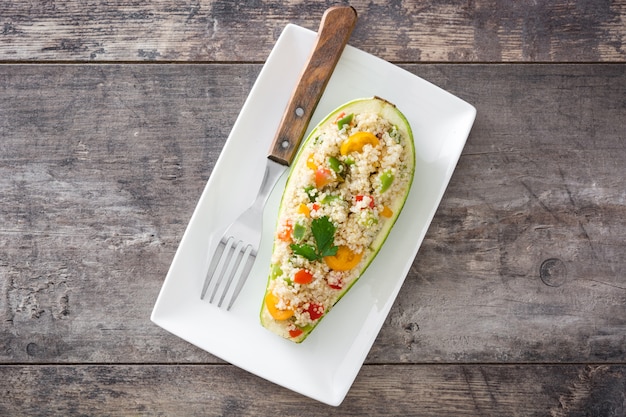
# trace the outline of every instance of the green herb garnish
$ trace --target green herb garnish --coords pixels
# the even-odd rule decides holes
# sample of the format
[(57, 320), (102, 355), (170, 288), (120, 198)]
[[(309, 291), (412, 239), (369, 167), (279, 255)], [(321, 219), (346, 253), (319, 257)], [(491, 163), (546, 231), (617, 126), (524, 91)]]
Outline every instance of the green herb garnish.
[(303, 257), (311, 261), (315, 261), (327, 256), (335, 256), (339, 247), (334, 246), (334, 235), (336, 228), (333, 223), (329, 220), (327, 216), (324, 216), (313, 220), (311, 224), (311, 231), (315, 241), (315, 246), (307, 244), (291, 244), (290, 247), (295, 254)]
[(351, 123), (354, 116), (354, 114), (348, 114), (337, 121), (337, 125), (339, 130), (342, 130), (345, 125), (349, 125)]
[(293, 228), (293, 236), (294, 240), (299, 241), (301, 241), (304, 237), (306, 232), (306, 228), (303, 224), (299, 223), (296, 223)]
[(308, 197), (311, 202), (315, 202), (317, 193), (317, 190), (315, 186), (311, 185), (305, 187), (304, 190)]

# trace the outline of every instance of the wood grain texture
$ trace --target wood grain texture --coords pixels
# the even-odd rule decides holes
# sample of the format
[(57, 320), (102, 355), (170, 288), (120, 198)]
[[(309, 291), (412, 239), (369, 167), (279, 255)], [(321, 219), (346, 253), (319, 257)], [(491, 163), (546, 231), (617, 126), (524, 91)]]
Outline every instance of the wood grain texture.
[[(624, 360), (626, 349), (626, 270), (624, 237), (626, 232), (626, 180), (622, 172), (626, 162), (625, 131), (620, 127), (626, 120), (626, 69), (622, 66), (512, 66), (493, 68), (493, 66), (409, 68), (477, 105), (478, 116), (458, 166), (401, 293), (388, 321), (397, 326), (385, 326), (370, 359), (397, 349), (398, 355), (409, 361), (422, 361), (424, 350), (428, 351), (427, 360), (532, 361)], [(560, 276), (548, 277), (541, 269), (545, 261), (558, 258), (566, 268)], [(422, 317), (439, 317), (426, 335)], [(595, 79), (600, 71), (604, 80)]]
[(178, 244), (239, 111), (272, 47), (288, 22), (315, 30), (326, 7), (347, 1), (113, 0), (4, 0), (0, 2), (0, 416), (164, 415), (241, 416), (480, 416), (621, 417), (626, 415), (626, 126), (626, 0), (545, 0), (352, 1), (359, 18), (349, 44), (397, 64), (474, 104), (479, 113), (456, 170), (396, 302), (344, 403), (338, 408), (329, 407), (251, 375), (161, 330), (148, 319)]
[(547, 366), (519, 365), (515, 366), (477, 365), (364, 366), (344, 402), (337, 408), (324, 405), (265, 381), (230, 365), (169, 365), (120, 366), (116, 365), (26, 366), (0, 366), (0, 414), (7, 415), (55, 416), (88, 415), (140, 416), (147, 415), (258, 416), (263, 415), (306, 416), (443, 416), (531, 416), (572, 417), (581, 415), (592, 416), (622, 416), (626, 411), (626, 366)]
[[(222, 363), (216, 358), (167, 334), (149, 322), (149, 316), (178, 243), (231, 127), (259, 71), (260, 65), (0, 65), (0, 137), (0, 362), (5, 363)], [(366, 363), (623, 363), (626, 359), (626, 195), (624, 125), (626, 110), (626, 73), (623, 65), (472, 65), (405, 65), (406, 69), (476, 104), (479, 114), (454, 176), (395, 305), (368, 358)]]
[[(0, 3), (0, 61), (198, 61), (263, 62), (285, 25), (292, 22), (316, 31), (321, 14), (330, 4), (325, 1), (271, 1), (189, 0), (174, 2), (170, 0), (48, 0), (33, 2), (6, 0)], [(359, 12), (359, 22), (350, 44), (388, 60), (396, 62), (545, 62), (625, 61), (626, 51), (623, 43), (626, 36), (626, 1), (566, 0), (547, 1), (457, 0), (442, 2), (397, 2), (356, 0), (350, 3)]]
[(166, 336), (150, 325), (149, 316), (163, 279), (194, 207), (259, 68), (247, 66), (208, 67), (35, 66), (0, 67), (2, 86), (10, 86), (0, 100), (0, 153), (2, 174), (0, 220), (1, 315), (0, 352), (3, 361), (98, 361), (125, 360), (137, 361), (203, 359), (208, 356), (177, 342), (167, 347), (154, 340)]

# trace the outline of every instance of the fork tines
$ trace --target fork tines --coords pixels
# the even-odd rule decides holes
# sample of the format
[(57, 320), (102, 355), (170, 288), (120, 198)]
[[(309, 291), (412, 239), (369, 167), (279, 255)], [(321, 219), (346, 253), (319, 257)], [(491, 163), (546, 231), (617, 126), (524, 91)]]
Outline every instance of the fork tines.
[(233, 236), (228, 237), (226, 236), (221, 239), (217, 248), (212, 258), (211, 262), (201, 295), (203, 300), (207, 291), (212, 285), (211, 295), (209, 299), (209, 303), (213, 303), (218, 291), (222, 293), (216, 306), (221, 307), (228, 293), (233, 282), (236, 283), (226, 310), (230, 309), (242, 288), (252, 268), (257, 254), (252, 245), (244, 243), (242, 240), (235, 241)]

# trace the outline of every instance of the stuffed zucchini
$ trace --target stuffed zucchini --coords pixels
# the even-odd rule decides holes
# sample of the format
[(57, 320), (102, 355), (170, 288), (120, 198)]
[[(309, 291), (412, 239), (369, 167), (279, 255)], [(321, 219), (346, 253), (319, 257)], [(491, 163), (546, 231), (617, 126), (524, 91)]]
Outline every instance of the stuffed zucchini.
[(358, 279), (376, 255), (403, 207), (413, 179), (415, 164), (414, 146), (411, 128), (405, 117), (394, 105), (383, 99), (376, 97), (352, 101), (335, 110), (314, 128), (301, 147), (292, 166), (280, 206), (275, 234), (269, 275), (260, 315), (262, 325), (271, 331), (295, 342), (302, 342), (324, 316)]

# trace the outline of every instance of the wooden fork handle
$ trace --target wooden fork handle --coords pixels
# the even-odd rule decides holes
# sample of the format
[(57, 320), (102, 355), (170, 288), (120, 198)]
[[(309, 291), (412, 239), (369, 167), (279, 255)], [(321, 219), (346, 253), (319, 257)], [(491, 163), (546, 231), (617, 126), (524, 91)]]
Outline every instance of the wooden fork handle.
[(295, 89), (292, 94), (278, 129), (270, 150), (269, 158), (283, 165), (290, 165), (298, 149), (316, 107), (356, 24), (357, 16), (356, 10), (350, 6), (335, 6), (327, 9), (322, 18), (314, 46)]

